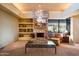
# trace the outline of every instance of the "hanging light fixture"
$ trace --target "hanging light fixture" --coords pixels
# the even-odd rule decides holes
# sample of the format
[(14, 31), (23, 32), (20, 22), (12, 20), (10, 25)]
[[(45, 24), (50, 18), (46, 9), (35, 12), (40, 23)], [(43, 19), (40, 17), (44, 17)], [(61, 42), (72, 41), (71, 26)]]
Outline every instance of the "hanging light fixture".
[(38, 5), (39, 8), (38, 9), (34, 9), (33, 12), (33, 18), (35, 18), (37, 22), (42, 23), (46, 23), (46, 21), (48, 18), (48, 11), (44, 10), (42, 10), (40, 5)]

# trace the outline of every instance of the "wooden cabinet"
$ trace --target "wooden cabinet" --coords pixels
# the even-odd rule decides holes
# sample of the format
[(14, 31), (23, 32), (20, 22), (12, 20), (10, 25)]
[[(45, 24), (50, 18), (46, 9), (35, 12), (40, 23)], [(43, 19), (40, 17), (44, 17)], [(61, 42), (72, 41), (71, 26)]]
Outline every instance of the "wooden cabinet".
[(69, 37), (68, 36), (64, 36), (62, 42), (65, 43), (69, 43)]

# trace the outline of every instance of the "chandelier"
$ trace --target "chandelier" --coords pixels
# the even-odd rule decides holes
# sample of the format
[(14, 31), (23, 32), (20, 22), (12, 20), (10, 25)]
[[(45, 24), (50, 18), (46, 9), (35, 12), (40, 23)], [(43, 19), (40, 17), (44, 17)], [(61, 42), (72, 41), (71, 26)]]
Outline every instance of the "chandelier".
[(34, 9), (33, 12), (33, 18), (35, 18), (37, 22), (42, 23), (46, 23), (46, 21), (48, 18), (48, 11), (44, 10), (37, 8), (39, 9)]

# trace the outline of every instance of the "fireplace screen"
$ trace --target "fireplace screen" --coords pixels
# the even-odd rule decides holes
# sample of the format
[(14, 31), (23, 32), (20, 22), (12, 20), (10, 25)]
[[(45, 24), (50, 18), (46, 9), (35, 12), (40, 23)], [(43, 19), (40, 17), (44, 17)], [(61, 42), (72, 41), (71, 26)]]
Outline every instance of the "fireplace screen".
[(44, 37), (44, 33), (37, 33), (37, 37)]

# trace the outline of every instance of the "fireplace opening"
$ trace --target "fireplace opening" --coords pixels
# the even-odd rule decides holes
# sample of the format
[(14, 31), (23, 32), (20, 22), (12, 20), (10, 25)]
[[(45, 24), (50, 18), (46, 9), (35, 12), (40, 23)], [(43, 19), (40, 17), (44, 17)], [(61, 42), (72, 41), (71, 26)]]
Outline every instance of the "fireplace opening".
[(37, 37), (44, 37), (44, 33), (37, 33)]

